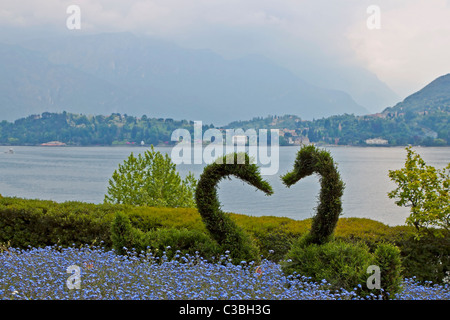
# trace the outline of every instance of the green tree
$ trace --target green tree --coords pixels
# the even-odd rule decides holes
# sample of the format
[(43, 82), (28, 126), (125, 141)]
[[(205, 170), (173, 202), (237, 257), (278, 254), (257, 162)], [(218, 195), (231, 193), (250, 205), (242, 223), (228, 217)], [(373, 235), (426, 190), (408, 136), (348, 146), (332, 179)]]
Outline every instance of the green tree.
[(151, 150), (147, 150), (144, 154), (139, 154), (136, 158), (133, 153), (115, 170), (112, 177), (109, 181), (109, 186), (103, 202), (108, 203), (128, 204), (140, 206), (167, 207), (195, 207), (195, 190), (197, 181), (190, 171), (183, 181), (176, 169), (176, 165), (171, 160), (168, 154), (163, 155), (160, 151), (155, 151), (152, 144)]
[(410, 207), (410, 216), (406, 219), (406, 223), (416, 228), (418, 239), (424, 232), (428, 232), (435, 227), (450, 230), (450, 196), (449, 192), (450, 180), (450, 163), (444, 168), (440, 170), (426, 164), (424, 160), (410, 147), (406, 147), (407, 155), (404, 168), (397, 170), (389, 170), (389, 176), (397, 185), (396, 189), (388, 193), (389, 198), (396, 198), (395, 203), (399, 206)]

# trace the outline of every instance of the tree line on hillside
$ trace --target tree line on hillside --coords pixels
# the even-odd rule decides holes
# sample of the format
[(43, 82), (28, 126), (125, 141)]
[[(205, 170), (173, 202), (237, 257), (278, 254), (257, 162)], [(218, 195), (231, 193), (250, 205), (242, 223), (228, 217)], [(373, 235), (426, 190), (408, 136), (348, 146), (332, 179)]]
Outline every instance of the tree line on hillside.
[[(258, 117), (248, 121), (234, 121), (222, 129), (280, 129), (280, 145), (293, 145), (304, 142), (362, 146), (368, 145), (368, 139), (382, 139), (388, 145), (396, 146), (404, 145), (445, 146), (450, 145), (450, 132), (449, 127), (450, 113), (444, 110), (437, 110), (432, 112), (389, 112), (372, 115), (360, 116), (346, 114), (308, 121), (293, 115)], [(142, 140), (147, 145), (172, 145), (176, 142), (171, 141), (172, 132), (177, 129), (186, 129), (193, 134), (194, 128), (194, 121), (157, 118), (150, 118), (145, 115), (138, 117), (118, 113), (114, 113), (108, 116), (75, 114), (65, 112), (59, 113), (45, 112), (39, 115), (32, 115), (12, 122), (4, 121), (0, 122), (0, 145), (36, 145), (51, 141), (60, 141), (70, 145), (113, 145), (140, 144)], [(211, 125), (203, 125), (204, 131), (215, 126)]]
[(193, 132), (193, 122), (185, 120), (177, 121), (172, 119), (150, 118), (145, 115), (139, 118), (125, 114), (115, 113), (108, 116), (100, 115), (93, 116), (89, 115), (66, 113), (52, 113), (46, 112), (40, 115), (33, 115), (19, 119), (12, 123), (5, 121), (0, 122), (0, 144), (9, 145), (35, 145), (51, 141), (60, 141), (70, 145), (119, 145), (134, 144), (139, 145), (142, 141), (147, 145), (173, 144), (170, 136), (175, 129), (183, 128)]
[(232, 128), (254, 129), (264, 128), (268, 129), (277, 128), (284, 130), (280, 139), (280, 144), (289, 145), (290, 138), (306, 137), (310, 142), (343, 145), (352, 145), (361, 146), (368, 145), (366, 140), (375, 139), (386, 140), (386, 144), (396, 146), (413, 145), (436, 146), (446, 146), (450, 144), (450, 113), (443, 111), (429, 113), (425, 112), (381, 113), (372, 115), (358, 116), (346, 114), (308, 121), (293, 115), (257, 117), (249, 121), (238, 121), (230, 123), (227, 127)]

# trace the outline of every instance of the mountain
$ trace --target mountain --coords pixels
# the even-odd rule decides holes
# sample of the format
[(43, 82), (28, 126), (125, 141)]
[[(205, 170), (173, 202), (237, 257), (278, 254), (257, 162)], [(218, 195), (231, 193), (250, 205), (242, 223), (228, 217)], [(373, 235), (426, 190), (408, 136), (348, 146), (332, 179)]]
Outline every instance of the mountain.
[[(418, 92), (413, 94), (392, 108), (388, 108), (382, 113), (358, 116), (351, 114), (335, 115), (309, 121), (294, 115), (255, 117), (251, 120), (238, 120), (230, 123), (222, 128), (245, 129), (280, 129), (280, 145), (297, 145), (310, 142), (317, 143), (348, 145), (403, 145), (450, 146), (450, 112), (449, 108), (450, 76), (446, 75), (437, 79)], [(55, 113), (45, 112), (41, 115), (32, 115), (12, 122), (0, 121), (0, 145), (34, 145), (53, 140), (58, 140), (70, 145), (107, 145), (139, 143), (173, 145), (171, 134), (175, 129), (182, 128), (194, 132), (193, 121), (157, 118), (139, 117), (116, 113), (109, 115), (84, 115), (65, 112)], [(205, 131), (213, 125), (204, 124)]]
[(402, 101), (398, 103), (393, 107), (387, 108), (383, 111), (384, 114), (398, 112), (396, 113), (414, 112), (414, 113), (426, 111), (428, 113), (442, 111), (448, 113), (450, 112), (450, 73), (437, 78), (419, 91), (409, 96)]
[(101, 113), (109, 112), (109, 107), (119, 99), (121, 93), (119, 88), (104, 80), (82, 71), (69, 65), (60, 65), (52, 63), (42, 54), (18, 46), (0, 45), (0, 113), (2, 119), (16, 119), (22, 116), (47, 111), (62, 111), (62, 109), (75, 109), (80, 113), (90, 113), (95, 105), (95, 111)]
[(317, 143), (352, 145), (384, 144), (389, 145), (403, 145), (450, 146), (450, 73), (436, 79), (419, 91), (414, 93), (392, 107), (387, 108), (381, 113), (358, 116), (345, 114), (326, 117), (312, 121), (306, 121), (295, 116), (289, 115), (274, 117), (256, 117), (251, 120), (230, 122), (225, 128), (262, 129), (276, 128), (281, 130), (280, 143), (287, 145), (307, 141)]
[(312, 62), (294, 71), (298, 74), (308, 74), (308, 82), (314, 85), (342, 91), (349, 93), (356, 102), (369, 110), (369, 113), (374, 113), (381, 112), (387, 106), (391, 106), (400, 100), (400, 96), (398, 95), (375, 75), (366, 69), (361, 67), (349, 65), (334, 65), (330, 63), (327, 65), (318, 65), (317, 62), (311, 61)]
[(1, 119), (12, 120), (35, 113), (67, 111), (77, 113), (103, 114), (124, 113), (139, 116), (144, 114), (155, 117), (198, 120), (219, 125), (238, 119), (244, 119), (276, 113), (281, 114), (295, 114), (304, 119), (310, 119), (345, 113), (364, 114), (368, 113), (367, 109), (359, 105), (345, 92), (318, 87), (307, 82), (286, 69), (261, 56), (249, 56), (239, 59), (226, 59), (211, 51), (186, 49), (157, 39), (136, 36), (129, 33), (106, 34), (60, 37), (30, 40), (17, 46), (1, 45), (0, 54), (0, 105)]

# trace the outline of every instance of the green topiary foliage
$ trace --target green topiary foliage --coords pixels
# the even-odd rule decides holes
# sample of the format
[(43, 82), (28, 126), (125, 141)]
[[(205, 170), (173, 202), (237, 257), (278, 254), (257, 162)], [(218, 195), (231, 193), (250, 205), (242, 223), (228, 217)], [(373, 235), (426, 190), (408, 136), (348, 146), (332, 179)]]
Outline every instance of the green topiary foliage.
[(320, 175), (321, 190), (320, 191), (320, 201), (317, 210), (317, 214), (314, 216), (308, 241), (311, 243), (322, 244), (330, 240), (332, 236), (342, 210), (342, 203), (341, 199), (345, 185), (341, 179), (339, 173), (331, 155), (326, 150), (322, 150), (312, 145), (301, 147), (298, 153), (293, 170), (281, 177), (284, 184), (289, 187), (301, 179), (316, 173)]
[(370, 252), (368, 246), (362, 242), (354, 243), (350, 243), (336, 240), (321, 244), (310, 243), (307, 235), (301, 237), (294, 243), (286, 256), (286, 260), (281, 263), (283, 271), (287, 274), (291, 274), (295, 272), (301, 275), (311, 277), (311, 280), (318, 282), (325, 280), (330, 284), (329, 290), (338, 290), (342, 288), (350, 291), (359, 285), (364, 285), (360, 287), (365, 290), (365, 284), (368, 276), (366, 271), (369, 265), (373, 264), (374, 258)]
[[(350, 243), (335, 240), (331, 240), (342, 210), (341, 198), (344, 190), (344, 184), (330, 154), (326, 151), (320, 150), (314, 146), (301, 147), (297, 155), (293, 170), (282, 177), (283, 182), (289, 187), (301, 179), (314, 173), (319, 174), (321, 183), (320, 200), (316, 214), (313, 219), (310, 232), (295, 242), (286, 256), (287, 260), (283, 265), (284, 272), (289, 273), (295, 272), (312, 277), (316, 282), (326, 278), (333, 289), (342, 288), (350, 290), (357, 285), (360, 289), (359, 294), (364, 296), (370, 294), (381, 295), (388, 299), (386, 292), (393, 294), (399, 291), (401, 280), (401, 261), (399, 249), (393, 245), (381, 243), (377, 245), (375, 252), (371, 253), (368, 246), (362, 242)], [(375, 291), (371, 288), (363, 286), (367, 276), (366, 270), (372, 265), (378, 267), (381, 273), (381, 287)]]
[(249, 156), (244, 153), (233, 153), (223, 157), (220, 165), (217, 161), (206, 166), (198, 182), (196, 192), (196, 201), (198, 210), (207, 228), (211, 235), (223, 249), (230, 251), (230, 255), (234, 262), (259, 260), (258, 250), (248, 235), (232, 221), (228, 215), (221, 211), (217, 193), (217, 187), (219, 182), (226, 177), (234, 176), (244, 181), (269, 195), (273, 193), (272, 188), (269, 183), (262, 179), (257, 164), (251, 164)]
[(396, 246), (388, 243), (380, 243), (377, 247), (374, 253), (374, 264), (380, 268), (381, 272), (381, 286), (383, 291), (378, 294), (381, 294), (385, 299), (390, 298), (386, 294), (387, 291), (391, 296), (397, 293), (401, 290), (402, 276), (403, 267), (402, 266), (400, 249)]
[(127, 250), (135, 249), (138, 252), (144, 252), (148, 250), (152, 250), (155, 256), (161, 256), (164, 251), (169, 247), (175, 249), (166, 253), (167, 258), (172, 258), (176, 249), (182, 254), (187, 253), (191, 255), (197, 253), (203, 257), (209, 259), (218, 254), (219, 250), (216, 243), (205, 233), (198, 230), (189, 230), (185, 228), (178, 229), (176, 228), (160, 228), (144, 232), (140, 229), (133, 226), (128, 215), (122, 212), (117, 212), (111, 224), (111, 240), (115, 251), (119, 254), (123, 255), (127, 254)]
[[(402, 268), (399, 248), (389, 243), (380, 243), (373, 253), (363, 241), (353, 242), (348, 242), (340, 240), (335, 240), (322, 244), (310, 243), (307, 235), (301, 237), (294, 243), (281, 264), (283, 272), (287, 274), (297, 273), (301, 275), (311, 277), (312, 281), (321, 282), (324, 278), (329, 285), (328, 289), (333, 290), (345, 289), (350, 291), (357, 287), (356, 293), (362, 297), (373, 296), (388, 299), (392, 297), (401, 290), (402, 274)], [(379, 288), (373, 288), (368, 285), (371, 267), (379, 267)]]
[(113, 245), (113, 249), (119, 254), (126, 254), (126, 248), (130, 249), (136, 247), (136, 243), (138, 243), (140, 236), (132, 226), (129, 217), (120, 211), (116, 213), (114, 218), (111, 224), (111, 240)]

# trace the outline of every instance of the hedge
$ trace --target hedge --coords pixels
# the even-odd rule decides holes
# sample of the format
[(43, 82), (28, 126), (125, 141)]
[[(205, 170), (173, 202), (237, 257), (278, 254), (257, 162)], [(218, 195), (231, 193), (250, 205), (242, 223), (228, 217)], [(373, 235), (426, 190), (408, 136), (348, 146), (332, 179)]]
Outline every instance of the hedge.
[[(203, 234), (209, 234), (197, 209), (179, 208), (134, 207), (125, 205), (107, 204), (92, 204), (80, 202), (71, 202), (57, 203), (52, 201), (23, 199), (0, 196), (0, 244), (21, 248), (32, 247), (43, 247), (56, 244), (63, 246), (90, 244), (100, 245), (106, 248), (112, 248), (111, 231), (111, 224), (117, 212), (124, 212), (130, 219), (133, 226), (145, 232), (162, 228), (199, 231)], [(408, 226), (388, 226), (375, 220), (360, 218), (345, 218), (341, 217), (338, 221), (334, 235), (338, 239), (348, 242), (364, 242), (373, 250), (382, 242), (392, 243), (400, 248), (402, 257), (403, 276), (408, 277), (416, 276), (418, 280), (440, 282), (450, 270), (450, 233), (444, 233), (444, 237), (440, 238), (426, 236), (417, 241), (414, 237), (414, 229)], [(269, 259), (276, 261), (282, 260), (294, 241), (311, 229), (311, 219), (295, 220), (283, 217), (267, 216), (257, 217), (233, 213), (229, 213), (230, 217), (236, 224), (253, 237), (262, 255)]]

